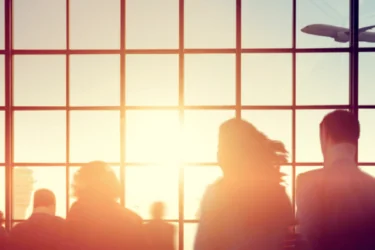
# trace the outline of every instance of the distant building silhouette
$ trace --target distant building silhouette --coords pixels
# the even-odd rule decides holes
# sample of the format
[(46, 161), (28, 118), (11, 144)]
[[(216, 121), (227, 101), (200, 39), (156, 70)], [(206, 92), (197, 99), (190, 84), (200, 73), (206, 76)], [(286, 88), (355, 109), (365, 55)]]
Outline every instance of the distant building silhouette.
[(13, 218), (18, 219), (24, 219), (27, 215), (27, 211), (31, 202), (32, 195), (35, 181), (33, 177), (33, 170), (26, 167), (21, 167), (19, 168), (14, 168), (13, 173), (13, 188), (14, 192), (13, 193)]

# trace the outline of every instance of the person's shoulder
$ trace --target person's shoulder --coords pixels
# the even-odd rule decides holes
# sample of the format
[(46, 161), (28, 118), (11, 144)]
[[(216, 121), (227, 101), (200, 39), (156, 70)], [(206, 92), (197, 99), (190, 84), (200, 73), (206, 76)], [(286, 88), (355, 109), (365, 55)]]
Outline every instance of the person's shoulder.
[(317, 170), (313, 170), (303, 173), (299, 174), (297, 177), (297, 182), (311, 182), (318, 181), (323, 175), (323, 169), (315, 169)]

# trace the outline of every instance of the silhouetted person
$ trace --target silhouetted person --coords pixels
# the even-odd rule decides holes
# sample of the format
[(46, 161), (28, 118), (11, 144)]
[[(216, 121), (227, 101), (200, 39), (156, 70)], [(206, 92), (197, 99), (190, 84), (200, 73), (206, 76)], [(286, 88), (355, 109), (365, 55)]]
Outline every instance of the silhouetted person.
[(62, 232), (64, 224), (64, 219), (55, 216), (56, 204), (55, 196), (53, 192), (47, 189), (38, 189), (34, 194), (32, 215), (25, 221), (18, 224), (10, 230), (9, 239), (9, 250), (57, 250), (62, 239)]
[(2, 211), (0, 211), (0, 250), (5, 250), (6, 248), (5, 249), (7, 238), (7, 234), (6, 230), (3, 226), (4, 220), (4, 216)]
[(64, 244), (64, 249), (77, 250), (104, 250), (109, 249), (113, 250), (136, 249), (145, 249), (145, 241), (142, 223), (142, 219), (138, 215), (122, 206), (115, 201), (120, 198), (121, 192), (121, 185), (114, 172), (105, 162), (95, 161), (82, 166), (75, 174), (72, 187), (77, 200), (72, 206), (67, 216)]
[(270, 250), (282, 249), (285, 238), (288, 233), (288, 227), (294, 223), (294, 217), (291, 204), (285, 191), (285, 187), (281, 185), (283, 175), (279, 172), (279, 167), (287, 162), (287, 151), (281, 142), (271, 140), (258, 130), (250, 123), (244, 120), (235, 118), (224, 122), (219, 129), (218, 161), (223, 173), (223, 177), (207, 188), (201, 203), (200, 220), (195, 241), (194, 250), (228, 249), (245, 250), (245, 249)]
[(174, 241), (175, 229), (173, 225), (163, 221), (164, 212), (165, 208), (163, 202), (156, 202), (152, 205), (151, 210), (152, 220), (148, 223), (144, 225), (147, 237), (149, 242), (150, 242), (150, 246), (152, 250), (174, 250)]
[(313, 250), (338, 250), (353, 249), (358, 250), (375, 249), (374, 239), (375, 231), (375, 179), (359, 170), (356, 161), (357, 144), (360, 134), (360, 125), (358, 119), (351, 113), (341, 110), (337, 110), (326, 115), (320, 125), (320, 137), (321, 147), (324, 159), (324, 168), (300, 174), (297, 179), (296, 201), (297, 205), (297, 218), (300, 224), (299, 229)]

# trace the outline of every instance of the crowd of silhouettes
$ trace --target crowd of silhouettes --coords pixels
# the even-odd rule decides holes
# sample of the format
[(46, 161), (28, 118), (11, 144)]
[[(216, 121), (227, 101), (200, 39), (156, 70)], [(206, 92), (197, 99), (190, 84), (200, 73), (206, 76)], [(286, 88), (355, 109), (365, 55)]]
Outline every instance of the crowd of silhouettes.
[[(299, 175), (296, 182), (296, 216), (290, 200), (287, 196), (280, 167), (288, 162), (288, 153), (283, 143), (269, 138), (249, 122), (239, 118), (230, 119), (220, 125), (217, 156), (218, 163), (224, 175), (209, 186), (202, 197), (199, 222), (194, 244), (194, 250), (276, 250), (286, 249), (327, 250), (375, 250), (375, 179), (359, 169), (356, 158), (360, 127), (359, 121), (353, 113), (342, 110), (336, 110), (326, 115), (320, 124), (320, 141), (324, 161), (322, 169), (310, 171)], [(37, 190), (34, 194), (32, 215), (25, 221), (17, 224), (8, 233), (1, 227), (0, 236), (1, 248), (9, 250), (126, 250), (174, 250), (175, 227), (163, 220), (165, 208), (163, 202), (155, 202), (150, 209), (152, 220), (144, 224), (142, 218), (134, 212), (117, 203), (121, 195), (121, 185), (114, 172), (106, 162), (95, 161), (82, 166), (75, 174), (72, 187), (75, 199), (65, 219), (55, 216), (56, 202), (55, 195), (47, 189)], [(291, 244), (286, 244), (288, 239), (292, 239)]]

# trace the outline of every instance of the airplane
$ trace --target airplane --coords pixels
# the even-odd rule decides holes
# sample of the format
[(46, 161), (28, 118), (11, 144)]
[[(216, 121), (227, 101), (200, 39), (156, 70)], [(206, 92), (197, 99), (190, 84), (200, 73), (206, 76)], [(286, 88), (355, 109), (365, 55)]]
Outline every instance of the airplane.
[[(301, 29), (301, 31), (307, 34), (319, 36), (331, 37), (332, 38), (337, 42), (344, 43), (349, 42), (350, 38), (350, 29), (347, 28), (330, 25), (324, 24), (311, 24)], [(375, 24), (371, 26), (367, 26), (359, 29), (358, 32), (358, 40), (362, 42), (366, 42), (375, 43), (375, 32), (373, 32), (367, 31), (375, 28)]]

